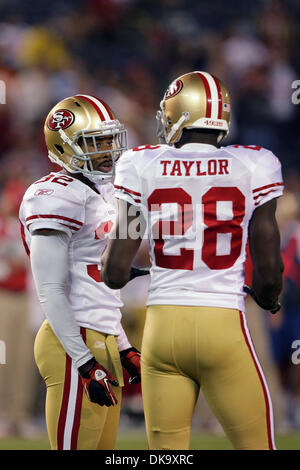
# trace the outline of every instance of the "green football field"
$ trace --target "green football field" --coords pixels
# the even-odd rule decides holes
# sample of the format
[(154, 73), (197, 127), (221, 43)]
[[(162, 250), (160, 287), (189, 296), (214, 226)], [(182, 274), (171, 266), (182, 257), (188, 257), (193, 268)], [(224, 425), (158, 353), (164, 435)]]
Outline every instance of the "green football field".
[[(218, 436), (210, 434), (198, 433), (200, 434), (192, 434), (190, 450), (230, 450), (231, 448), (230, 444), (226, 438), (222, 436)], [(45, 437), (37, 440), (13, 438), (0, 439), (0, 450), (49, 450), (49, 446), (48, 439)], [(142, 432), (138, 433), (129, 431), (120, 433), (117, 441), (116, 450), (146, 450), (147, 448), (146, 437)], [(300, 450), (300, 432), (276, 436), (276, 445), (278, 450)]]

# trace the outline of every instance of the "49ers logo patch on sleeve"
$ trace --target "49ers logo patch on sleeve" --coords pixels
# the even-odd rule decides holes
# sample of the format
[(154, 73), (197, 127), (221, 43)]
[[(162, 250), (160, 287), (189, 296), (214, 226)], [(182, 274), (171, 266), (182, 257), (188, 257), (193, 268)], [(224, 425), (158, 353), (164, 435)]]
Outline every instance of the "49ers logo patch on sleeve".
[(65, 109), (61, 109), (56, 111), (55, 111), (50, 118), (48, 123), (48, 127), (53, 131), (57, 131), (61, 129), (65, 129), (71, 125), (74, 121), (75, 118), (73, 113), (70, 111)]
[(178, 94), (181, 90), (183, 86), (183, 82), (182, 81), (178, 79), (170, 84), (166, 92), (165, 93), (164, 99), (168, 99)]

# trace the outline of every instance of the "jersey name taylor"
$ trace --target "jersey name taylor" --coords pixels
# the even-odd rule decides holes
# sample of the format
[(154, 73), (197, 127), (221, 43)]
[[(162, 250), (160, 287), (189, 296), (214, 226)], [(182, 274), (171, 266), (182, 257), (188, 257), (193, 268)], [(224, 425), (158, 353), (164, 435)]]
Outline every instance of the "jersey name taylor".
[(283, 191), (283, 186), (280, 162), (270, 151), (257, 146), (232, 146), (217, 148), (209, 145), (199, 144), (187, 144), (179, 149), (165, 145), (147, 146), (139, 147), (124, 153), (117, 166), (117, 174), (115, 182), (116, 196), (141, 208), (148, 225), (148, 234), (152, 264), (150, 289), (147, 304), (197, 305), (244, 309), (243, 285), (249, 222), (255, 209), (266, 202), (281, 195)]
[(38, 229), (54, 229), (63, 231), (69, 235), (69, 277), (67, 285), (66, 294), (79, 325), (109, 334), (119, 335), (121, 314), (119, 309), (122, 305), (119, 291), (109, 289), (101, 280), (100, 265), (100, 259), (106, 245), (108, 236), (116, 216), (116, 204), (113, 185), (111, 183), (97, 186), (99, 194), (77, 179), (58, 172), (49, 175), (32, 184), (25, 193), (20, 209), (20, 218), (24, 243), (29, 255), (32, 233)]

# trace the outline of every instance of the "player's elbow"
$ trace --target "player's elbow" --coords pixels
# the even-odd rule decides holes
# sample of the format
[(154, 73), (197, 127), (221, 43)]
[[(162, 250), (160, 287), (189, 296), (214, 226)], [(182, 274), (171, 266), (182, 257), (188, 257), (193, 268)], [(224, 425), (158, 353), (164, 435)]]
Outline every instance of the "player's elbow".
[(50, 302), (55, 302), (58, 297), (66, 295), (65, 294), (65, 283), (61, 283), (39, 282), (41, 283), (36, 283), (36, 288), (39, 300), (41, 304), (52, 303)]
[(263, 276), (262, 279), (262, 284), (265, 290), (274, 290), (278, 291), (278, 295), (281, 292), (282, 288), (282, 277), (280, 273), (277, 273), (276, 277), (275, 275)]
[(129, 279), (128, 273), (124, 270), (119, 269), (121, 268), (115, 269), (112, 267), (104, 267), (103, 271), (101, 276), (103, 281), (109, 288), (114, 289), (120, 289), (125, 286)]

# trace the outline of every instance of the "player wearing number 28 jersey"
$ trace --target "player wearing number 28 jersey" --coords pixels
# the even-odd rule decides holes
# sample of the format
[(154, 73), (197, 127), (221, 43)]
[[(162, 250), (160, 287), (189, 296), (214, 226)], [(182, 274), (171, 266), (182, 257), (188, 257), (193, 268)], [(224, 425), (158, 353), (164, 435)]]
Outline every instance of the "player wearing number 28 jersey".
[(116, 205), (112, 181), (116, 161), (126, 148), (126, 131), (103, 101), (87, 95), (77, 95), (63, 100), (50, 111), (45, 123), (45, 135), (50, 159), (62, 166), (62, 171), (49, 174), (32, 184), (26, 191), (20, 209), (20, 217), (24, 244), (31, 261), (31, 266), (38, 295), (46, 317), (36, 337), (34, 349), (36, 363), (47, 387), (46, 410), (47, 429), (52, 449), (64, 450), (113, 449), (117, 434), (123, 381), (122, 365), (139, 380), (139, 353), (131, 346), (121, 325), (121, 308), (120, 292), (109, 289), (101, 280), (100, 257), (106, 246), (108, 235), (116, 216)]
[(232, 308), (244, 310), (244, 295), (243, 291), (244, 277), (245, 249), (248, 239), (248, 225), (254, 210), (268, 201), (281, 195), (283, 190), (280, 161), (269, 151), (255, 146), (233, 146), (217, 148), (211, 145), (198, 143), (190, 143), (184, 145), (179, 149), (164, 145), (142, 148), (137, 148), (127, 152), (120, 161), (115, 185), (117, 197), (137, 206), (146, 207), (150, 233), (150, 251), (152, 260), (151, 283), (149, 290), (148, 305), (196, 305)]
[[(147, 314), (142, 349), (142, 384), (147, 433), (151, 449), (187, 449), (189, 445), (190, 427), (194, 407), (201, 387), (210, 406), (236, 449), (274, 449), (272, 406), (266, 382), (251, 341), (244, 314), (244, 267), (248, 239), (254, 264), (253, 289), (259, 302), (271, 310), (276, 302), (281, 289), (282, 264), (280, 255), (278, 230), (275, 218), (276, 198), (282, 194), (283, 186), (280, 161), (270, 151), (255, 145), (219, 147), (219, 143), (228, 132), (230, 115), (230, 101), (228, 93), (222, 82), (206, 72), (192, 72), (180, 77), (172, 83), (166, 92), (158, 115), (159, 125), (159, 137), (166, 142), (161, 145), (139, 147), (124, 153), (118, 165), (115, 185), (119, 206), (119, 215), (115, 233), (102, 260), (104, 265), (103, 278), (109, 287), (116, 288), (127, 282), (129, 266), (141, 240), (131, 234), (134, 207), (140, 220), (146, 220), (152, 262)], [(118, 237), (123, 224), (127, 225), (127, 239)], [(122, 262), (117, 264), (121, 251), (125, 254)]]

